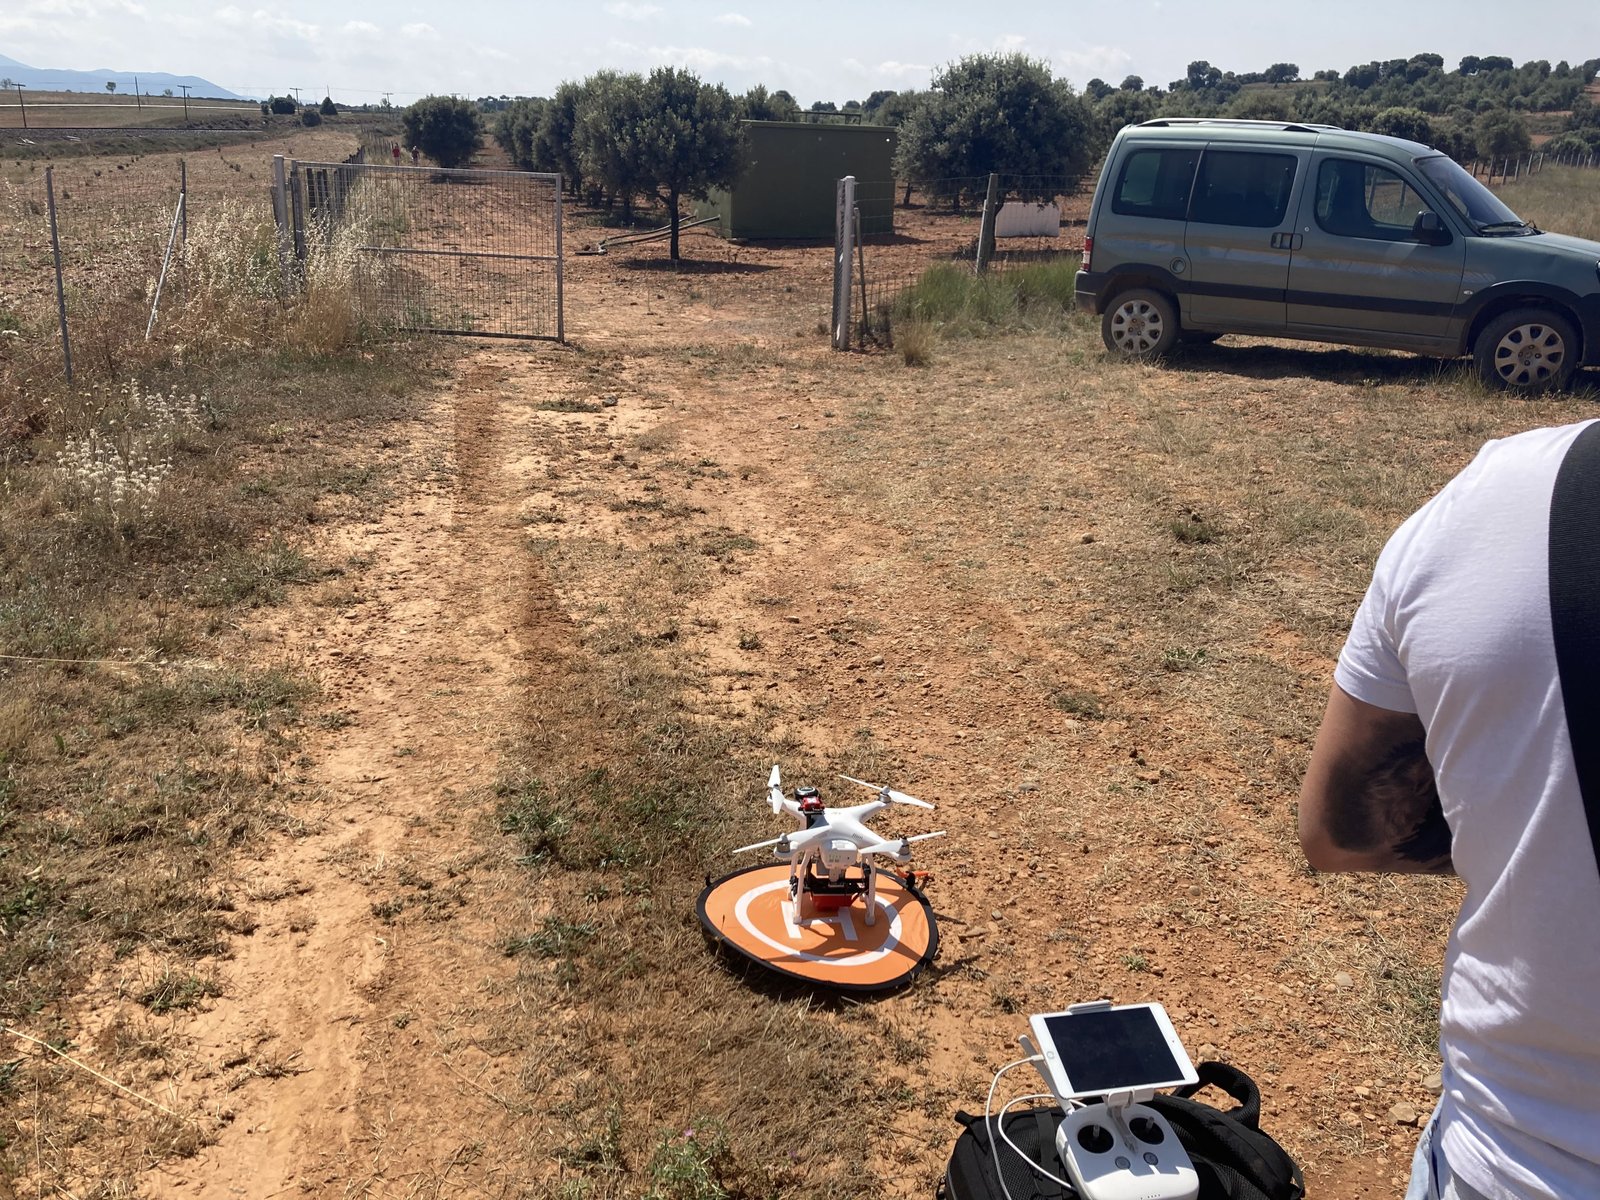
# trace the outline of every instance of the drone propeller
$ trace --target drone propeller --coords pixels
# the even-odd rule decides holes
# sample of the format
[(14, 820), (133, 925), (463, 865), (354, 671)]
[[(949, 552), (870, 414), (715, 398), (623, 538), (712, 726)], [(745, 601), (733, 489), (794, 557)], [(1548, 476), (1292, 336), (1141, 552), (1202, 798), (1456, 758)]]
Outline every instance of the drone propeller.
[(880, 853), (897, 854), (904, 852), (909, 843), (928, 839), (945, 835), (946, 830), (927, 833), (879, 842), (859, 848), (858, 853), (863, 855)]
[(774, 763), (769, 777), (768, 786), (768, 801), (775, 815), (781, 811), (784, 798), (779, 765)]
[(772, 846), (777, 846), (781, 843), (787, 842), (789, 835), (785, 834), (777, 837), (734, 849), (730, 853), (737, 854)]
[(840, 778), (878, 793), (879, 797), (886, 802), (910, 805), (933, 810), (934, 805), (890, 788), (885, 785), (877, 785), (846, 775), (841, 775)]

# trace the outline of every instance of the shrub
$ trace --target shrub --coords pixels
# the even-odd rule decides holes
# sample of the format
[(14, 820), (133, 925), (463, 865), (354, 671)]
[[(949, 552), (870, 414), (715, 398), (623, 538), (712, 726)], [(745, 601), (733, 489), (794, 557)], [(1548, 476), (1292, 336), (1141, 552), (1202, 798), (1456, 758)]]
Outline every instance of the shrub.
[(308, 107), (301, 111), (300, 116), (300, 121), (303, 126), (312, 127), (320, 125), (323, 119), (321, 114), (317, 109)]
[(477, 110), (471, 102), (446, 96), (430, 96), (417, 101), (406, 110), (402, 118), (405, 131), (405, 144), (419, 147), (423, 153), (446, 169), (465, 165), (483, 145), (483, 130)]
[(268, 102), (271, 112), (278, 115), (293, 115), (296, 111), (297, 106), (295, 101), (290, 95), (271, 97)]

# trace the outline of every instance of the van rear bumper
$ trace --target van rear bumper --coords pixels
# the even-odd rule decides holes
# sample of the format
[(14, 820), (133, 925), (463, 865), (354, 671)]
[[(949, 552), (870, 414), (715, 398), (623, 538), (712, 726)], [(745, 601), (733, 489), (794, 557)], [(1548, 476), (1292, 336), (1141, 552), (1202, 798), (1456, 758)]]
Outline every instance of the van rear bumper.
[(1079, 310), (1093, 314), (1099, 312), (1098, 296), (1104, 284), (1103, 274), (1079, 270), (1075, 276), (1075, 294), (1076, 304)]

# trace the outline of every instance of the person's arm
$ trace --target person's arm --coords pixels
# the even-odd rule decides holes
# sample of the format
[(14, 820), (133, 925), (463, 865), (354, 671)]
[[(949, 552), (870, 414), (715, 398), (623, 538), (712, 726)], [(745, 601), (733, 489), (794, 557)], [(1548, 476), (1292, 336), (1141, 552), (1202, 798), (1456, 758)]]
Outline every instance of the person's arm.
[(1415, 714), (1390, 711), (1355, 699), (1335, 684), (1314, 746), (1299, 800), (1299, 837), (1308, 861), (1317, 869), (1327, 871), (1383, 871), (1453, 874), (1450, 831), (1445, 821), (1430, 764), (1426, 756), (1424, 728)]

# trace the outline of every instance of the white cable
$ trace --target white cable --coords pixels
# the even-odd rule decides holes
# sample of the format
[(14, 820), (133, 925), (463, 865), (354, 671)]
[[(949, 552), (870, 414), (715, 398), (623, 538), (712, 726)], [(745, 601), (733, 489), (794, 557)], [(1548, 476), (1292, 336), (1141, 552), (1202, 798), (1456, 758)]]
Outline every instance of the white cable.
[[(1005, 1200), (1014, 1200), (1005, 1181), (1000, 1165), (999, 1149), (994, 1145), (993, 1134), (997, 1132), (1000, 1138), (1025, 1165), (1039, 1175), (1076, 1193), (1072, 1183), (1053, 1174), (1040, 1163), (1036, 1163), (1026, 1155), (1004, 1130), (1003, 1122), (1012, 1105), (1025, 1101), (1054, 1097), (1049, 1093), (1033, 1093), (1010, 1100), (1003, 1107), (992, 1129), (990, 1141), (995, 1174)], [(1011, 1062), (999, 1069), (993, 1077), (984, 1108), (985, 1129), (989, 1131), (994, 1096), (1001, 1078), (1012, 1069), (1026, 1064), (1043, 1061), (1043, 1055), (1034, 1054)]]

